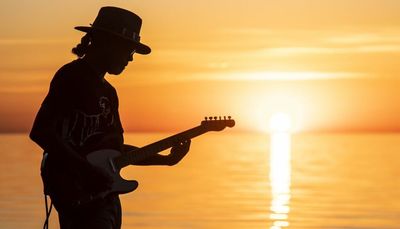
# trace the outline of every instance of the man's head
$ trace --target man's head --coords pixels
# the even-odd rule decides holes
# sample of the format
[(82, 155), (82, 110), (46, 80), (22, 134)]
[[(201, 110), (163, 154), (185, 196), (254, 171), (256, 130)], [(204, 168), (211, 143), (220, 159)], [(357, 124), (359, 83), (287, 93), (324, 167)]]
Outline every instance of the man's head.
[(101, 61), (103, 69), (111, 74), (120, 74), (128, 63), (128, 62), (133, 60), (133, 54), (137, 53), (145, 55), (150, 53), (151, 49), (146, 45), (140, 42), (140, 37), (139, 35), (142, 22), (141, 18), (132, 12), (116, 7), (104, 7), (100, 9), (99, 13), (94, 22), (90, 27), (86, 26), (79, 26), (74, 28), (87, 33), (82, 39), (80, 44), (71, 51), (79, 57), (85, 56), (86, 54), (94, 56)]

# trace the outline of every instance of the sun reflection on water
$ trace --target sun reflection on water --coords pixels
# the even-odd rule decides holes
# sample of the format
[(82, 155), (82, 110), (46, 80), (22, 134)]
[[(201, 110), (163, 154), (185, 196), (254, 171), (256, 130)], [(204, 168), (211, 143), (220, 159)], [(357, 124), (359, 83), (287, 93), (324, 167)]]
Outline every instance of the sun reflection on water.
[(272, 197), (270, 208), (271, 213), (269, 218), (272, 222), (270, 229), (279, 229), (290, 226), (288, 216), (290, 209), (289, 203), (291, 195), (290, 196), (291, 173), (290, 157), (291, 151), (291, 139), (289, 129), (290, 125), (291, 125), (289, 116), (280, 113), (273, 116), (270, 121), (271, 132), (270, 151), (270, 178)]

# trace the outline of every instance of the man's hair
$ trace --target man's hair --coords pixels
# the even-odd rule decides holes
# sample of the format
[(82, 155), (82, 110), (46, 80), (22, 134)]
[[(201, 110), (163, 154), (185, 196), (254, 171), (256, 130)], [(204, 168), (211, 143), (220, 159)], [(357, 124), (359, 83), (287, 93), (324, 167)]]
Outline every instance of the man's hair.
[(84, 57), (88, 52), (91, 49), (98, 49), (105, 50), (109, 48), (110, 44), (114, 43), (118, 43), (121, 42), (120, 38), (117, 36), (107, 32), (99, 30), (94, 30), (87, 33), (81, 38), (81, 42), (78, 44), (71, 50), (73, 54), (77, 55), (80, 58)]
[(90, 33), (86, 33), (81, 39), (81, 41), (76, 47), (72, 48), (72, 53), (76, 55), (80, 58), (82, 58), (87, 52), (92, 42), (92, 34)]

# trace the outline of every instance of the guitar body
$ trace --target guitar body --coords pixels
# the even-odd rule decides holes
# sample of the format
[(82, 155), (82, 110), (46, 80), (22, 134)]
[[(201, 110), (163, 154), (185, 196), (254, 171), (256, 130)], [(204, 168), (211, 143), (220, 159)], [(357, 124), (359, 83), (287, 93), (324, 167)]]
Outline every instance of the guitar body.
[(89, 163), (95, 166), (99, 167), (108, 173), (112, 177), (113, 181), (111, 190), (105, 192), (99, 193), (99, 195), (93, 198), (99, 197), (103, 198), (107, 195), (113, 193), (122, 194), (131, 192), (135, 190), (138, 186), (138, 182), (134, 180), (127, 180), (123, 179), (120, 175), (120, 171), (113, 163), (113, 159), (121, 155), (119, 151), (111, 149), (105, 149), (101, 150), (95, 151), (87, 155), (87, 159)]

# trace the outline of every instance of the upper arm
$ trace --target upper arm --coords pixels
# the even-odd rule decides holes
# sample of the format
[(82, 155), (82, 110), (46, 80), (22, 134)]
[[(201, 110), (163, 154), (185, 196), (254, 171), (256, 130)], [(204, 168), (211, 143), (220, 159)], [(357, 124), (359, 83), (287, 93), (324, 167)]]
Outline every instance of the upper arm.
[(50, 85), (49, 91), (47, 95), (42, 103), (34, 121), (29, 137), (41, 147), (46, 150), (51, 142), (55, 142), (55, 138), (61, 133), (58, 131), (61, 127), (63, 118), (67, 115), (68, 111), (72, 109), (73, 105), (71, 84), (62, 72), (58, 72), (54, 77)]

